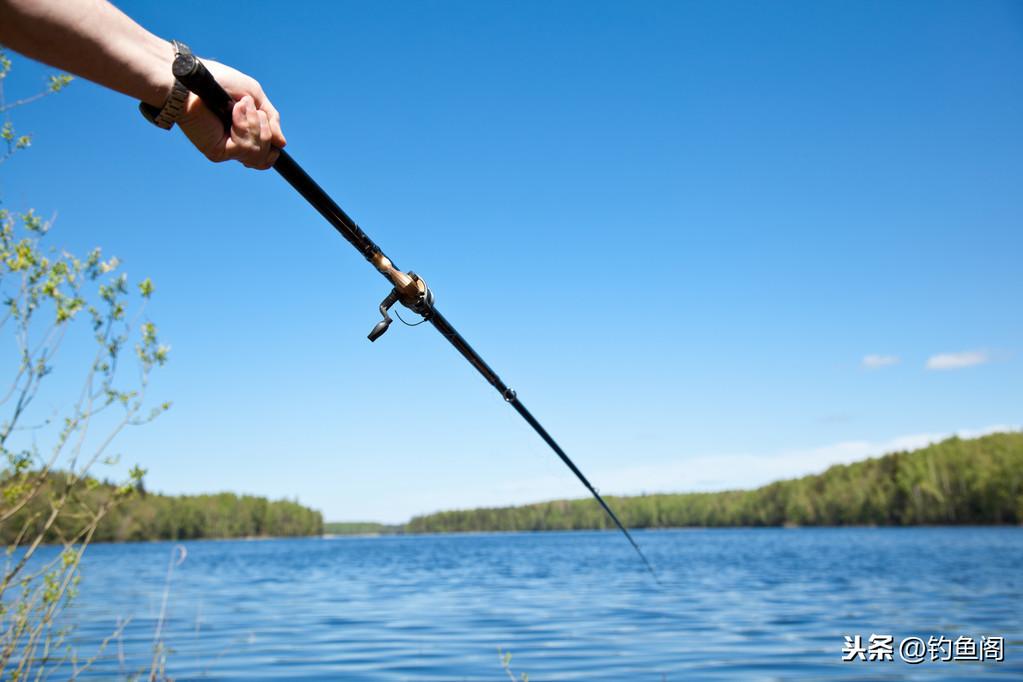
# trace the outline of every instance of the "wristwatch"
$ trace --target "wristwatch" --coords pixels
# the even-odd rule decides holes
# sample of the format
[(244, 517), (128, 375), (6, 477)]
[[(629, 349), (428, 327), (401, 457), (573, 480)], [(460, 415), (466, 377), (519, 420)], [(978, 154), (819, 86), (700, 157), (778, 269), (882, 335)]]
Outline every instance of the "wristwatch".
[[(179, 81), (175, 78), (171, 93), (161, 109), (145, 102), (139, 102), (139, 110), (146, 119), (160, 128), (167, 130), (171, 129), (182, 113), (189, 94), (188, 89)], [(173, 44), (175, 52), (175, 58), (181, 55), (190, 55), (191, 51), (187, 45), (174, 39)]]

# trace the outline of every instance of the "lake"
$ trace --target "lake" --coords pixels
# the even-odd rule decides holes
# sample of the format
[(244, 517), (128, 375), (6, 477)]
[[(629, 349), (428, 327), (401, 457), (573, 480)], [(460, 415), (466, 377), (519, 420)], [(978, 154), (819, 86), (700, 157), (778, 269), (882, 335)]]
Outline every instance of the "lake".
[[(512, 652), (511, 669), (535, 682), (550, 680), (960, 679), (1023, 678), (1023, 528), (751, 529), (640, 531), (635, 536), (659, 571), (660, 585), (653, 581), (622, 536), (611, 532), (540, 533), (289, 539), (257, 541), (199, 541), (179, 543), (188, 553), (167, 582), (168, 565), (177, 543), (94, 545), (86, 553), (81, 594), (70, 615), (79, 624), (75, 638), (85, 656), (124, 619), (131, 619), (85, 677), (112, 680), (149, 667), (165, 586), (169, 597), (161, 634), (167, 647), (167, 674), (177, 680), (508, 680), (497, 650)], [(1004, 637), (1004, 662), (907, 664), (900, 660), (899, 643), (909, 636)], [(873, 634), (894, 636), (894, 661), (841, 661), (845, 635), (868, 638)]]

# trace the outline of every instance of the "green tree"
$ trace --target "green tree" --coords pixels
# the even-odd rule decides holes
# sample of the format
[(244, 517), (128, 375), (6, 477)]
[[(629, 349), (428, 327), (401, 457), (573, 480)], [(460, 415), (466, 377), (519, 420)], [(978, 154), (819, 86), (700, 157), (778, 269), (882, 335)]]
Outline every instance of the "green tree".
[[(139, 486), (143, 472), (136, 466), (119, 485), (102, 488), (89, 473), (95, 466), (117, 462), (110, 447), (124, 429), (150, 421), (167, 408), (166, 404), (149, 409), (144, 398), (152, 370), (165, 363), (169, 349), (158, 342), (156, 326), (141, 316), (154, 288), (148, 279), (139, 283), (134, 297), (116, 258), (104, 258), (99, 248), (81, 257), (43, 246), (53, 224), (30, 210), (18, 213), (0, 208), (0, 331), (13, 338), (15, 354), (0, 366), (11, 370), (10, 382), (0, 388), (0, 532), (6, 539), (6, 558), (0, 574), (0, 678), (14, 680), (45, 677), (47, 670), (69, 659), (82, 666), (67, 640), (68, 628), (58, 626), (57, 616), (76, 594), (81, 558), (102, 520)], [(80, 392), (46, 402), (66, 404), (57, 414), (34, 406), (52, 371), (58, 350), (67, 338), (80, 338), (95, 345), (84, 368)], [(67, 75), (52, 76), (44, 92), (7, 104), (2, 87), (12, 63), (0, 47), (0, 138), (6, 143), (0, 162), (31, 145), (31, 136), (17, 133), (9, 115), (13, 109), (58, 91), (71, 81)], [(58, 542), (61, 550), (53, 559), (41, 560), (36, 550), (46, 541)]]
[[(700, 526), (704, 527), (811, 525), (1023, 524), (1023, 433), (1012, 432), (968, 440), (952, 438), (914, 452), (898, 452), (848, 465), (833, 466), (822, 474), (772, 483), (754, 490), (643, 496), (607, 499), (626, 525), (637, 528)], [(409, 532), (608, 529), (611, 524), (594, 499), (562, 500), (527, 506), (445, 512), (413, 518), (404, 528)]]

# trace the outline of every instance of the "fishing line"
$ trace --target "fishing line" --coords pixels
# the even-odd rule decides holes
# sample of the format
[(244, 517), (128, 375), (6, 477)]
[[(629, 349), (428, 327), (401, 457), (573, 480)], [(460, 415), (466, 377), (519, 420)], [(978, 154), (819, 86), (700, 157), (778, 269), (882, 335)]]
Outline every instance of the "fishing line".
[(394, 308), (394, 312), (396, 316), (401, 322), (407, 326), (412, 327), (418, 326), (429, 320), (427, 318), (423, 318), (418, 322), (414, 323), (410, 323), (404, 320), (400, 313), (398, 309)]

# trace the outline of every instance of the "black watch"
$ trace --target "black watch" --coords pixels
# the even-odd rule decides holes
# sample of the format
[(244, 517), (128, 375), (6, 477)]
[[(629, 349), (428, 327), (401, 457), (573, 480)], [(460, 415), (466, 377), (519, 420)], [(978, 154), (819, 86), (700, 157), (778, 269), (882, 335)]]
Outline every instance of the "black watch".
[[(145, 102), (139, 102), (139, 110), (145, 118), (155, 125), (166, 130), (171, 129), (183, 111), (188, 98), (189, 92), (187, 88), (175, 78), (171, 93), (161, 109)], [(190, 55), (191, 51), (187, 45), (174, 39), (173, 44), (176, 58), (181, 55)]]

